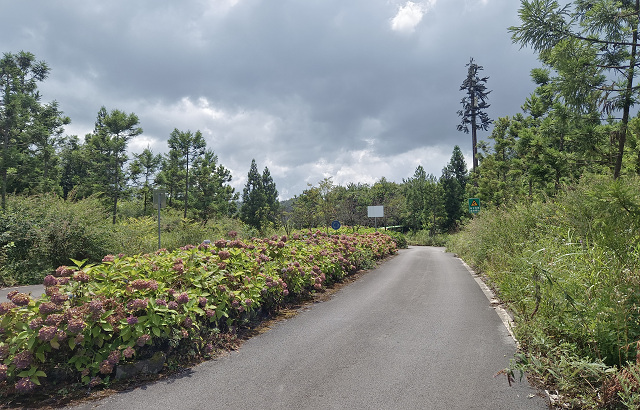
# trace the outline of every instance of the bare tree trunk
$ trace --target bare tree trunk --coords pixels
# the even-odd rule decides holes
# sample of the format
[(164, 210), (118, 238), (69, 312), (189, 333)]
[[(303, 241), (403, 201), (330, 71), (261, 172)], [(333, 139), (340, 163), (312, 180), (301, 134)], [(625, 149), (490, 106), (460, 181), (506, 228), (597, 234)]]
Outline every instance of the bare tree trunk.
[[(632, 47), (627, 76), (627, 84), (624, 98), (623, 117), (621, 123), (620, 133), (618, 137), (618, 149), (614, 172), (614, 179), (618, 179), (621, 173), (622, 164), (624, 155), (624, 149), (626, 141), (628, 125), (630, 113), (630, 108), (632, 103), (633, 83), (635, 72), (636, 57), (637, 53), (638, 29), (638, 22), (637, 20), (633, 32)], [(636, 0), (635, 8), (636, 16), (640, 21), (639, 13), (640, 13), (640, 0)]]

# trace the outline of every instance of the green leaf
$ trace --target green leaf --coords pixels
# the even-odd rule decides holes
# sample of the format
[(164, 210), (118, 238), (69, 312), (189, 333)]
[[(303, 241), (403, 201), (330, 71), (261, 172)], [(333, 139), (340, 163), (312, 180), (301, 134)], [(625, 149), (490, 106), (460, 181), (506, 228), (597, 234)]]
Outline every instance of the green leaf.
[(75, 340), (75, 338), (69, 338), (68, 341), (69, 348), (72, 350), (74, 349), (76, 345)]
[(155, 336), (160, 337), (161, 335), (161, 330), (157, 327), (153, 326), (155, 327), (152, 327), (152, 331)]

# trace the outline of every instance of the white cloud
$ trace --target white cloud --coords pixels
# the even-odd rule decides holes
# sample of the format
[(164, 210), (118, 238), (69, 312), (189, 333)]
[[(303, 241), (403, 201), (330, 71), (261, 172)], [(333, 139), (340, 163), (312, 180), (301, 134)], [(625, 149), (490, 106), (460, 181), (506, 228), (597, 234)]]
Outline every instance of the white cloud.
[(391, 21), (391, 28), (395, 31), (409, 33), (413, 32), (422, 19), (425, 13), (429, 11), (435, 4), (437, 0), (428, 0), (425, 2), (416, 3), (409, 1), (403, 6), (399, 7), (398, 11), (394, 18)]

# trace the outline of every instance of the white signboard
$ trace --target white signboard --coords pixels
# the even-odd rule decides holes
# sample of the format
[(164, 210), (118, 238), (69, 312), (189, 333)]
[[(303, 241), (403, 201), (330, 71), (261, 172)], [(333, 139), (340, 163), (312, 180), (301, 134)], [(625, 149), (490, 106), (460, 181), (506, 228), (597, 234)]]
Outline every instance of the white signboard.
[(384, 217), (384, 206), (368, 206), (368, 217), (378, 218), (379, 217)]

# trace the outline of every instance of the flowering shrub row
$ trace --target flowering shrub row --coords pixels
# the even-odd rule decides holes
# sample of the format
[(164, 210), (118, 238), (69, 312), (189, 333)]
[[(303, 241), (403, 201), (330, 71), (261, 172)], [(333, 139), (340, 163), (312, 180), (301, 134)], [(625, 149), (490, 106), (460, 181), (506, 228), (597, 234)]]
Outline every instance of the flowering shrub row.
[(101, 264), (87, 265), (77, 261), (74, 267), (62, 266), (44, 279), (45, 295), (36, 300), (23, 293), (11, 292), (7, 302), (0, 303), (0, 387), (4, 394), (30, 392), (43, 382), (55, 383), (51, 375), (94, 386), (110, 381), (118, 365), (148, 357), (159, 349), (171, 355), (186, 351), (205, 356), (214, 350), (216, 334), (240, 325), (259, 311), (268, 312), (278, 308), (283, 302), (323, 288), (364, 267), (370, 267), (373, 261), (396, 252), (396, 244), (389, 236), (379, 233), (339, 235), (329, 235), (319, 232), (243, 242), (230, 233), (230, 238), (196, 246), (188, 246), (172, 252), (161, 250), (155, 253), (132, 257), (107, 255)]

